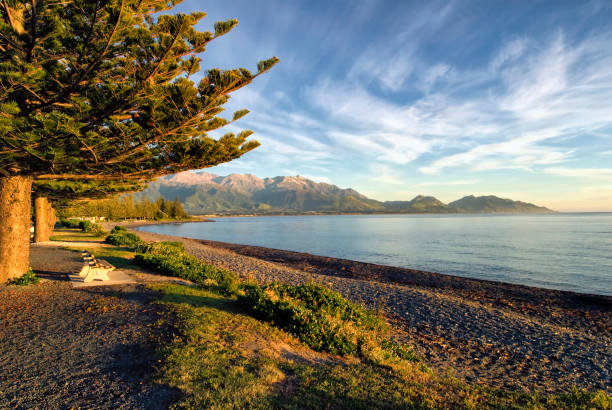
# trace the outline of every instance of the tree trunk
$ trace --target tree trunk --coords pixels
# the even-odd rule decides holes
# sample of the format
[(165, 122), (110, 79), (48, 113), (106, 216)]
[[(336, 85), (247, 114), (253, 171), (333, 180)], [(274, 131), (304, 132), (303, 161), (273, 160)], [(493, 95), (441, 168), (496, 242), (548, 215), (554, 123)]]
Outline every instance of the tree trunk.
[(50, 240), (49, 239), (52, 234), (55, 227), (55, 225), (57, 221), (57, 215), (55, 210), (51, 204), (52, 203), (48, 202), (48, 212), (47, 214), (48, 218), (47, 222), (48, 222), (47, 226), (48, 230), (48, 235), (46, 240)]
[(46, 197), (36, 197), (34, 202), (35, 224), (35, 229), (34, 242), (38, 243), (48, 241), (52, 233), (56, 220), (54, 210)]
[(27, 272), (29, 265), (30, 227), (30, 217), (31, 195), (32, 177), (13, 176), (11, 177), (0, 177), (0, 284), (10, 279), (21, 276)]

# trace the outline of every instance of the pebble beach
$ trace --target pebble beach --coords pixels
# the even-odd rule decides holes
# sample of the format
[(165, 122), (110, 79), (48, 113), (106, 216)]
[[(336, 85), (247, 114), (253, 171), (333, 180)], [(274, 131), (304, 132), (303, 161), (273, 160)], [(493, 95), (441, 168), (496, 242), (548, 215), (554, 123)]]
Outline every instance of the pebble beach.
[(392, 326), (392, 337), (411, 346), (432, 368), (478, 384), (524, 391), (558, 392), (569, 391), (574, 387), (612, 391), (612, 297), (559, 291), (465, 278), (266, 248), (174, 237), (138, 231), (138, 235), (148, 241), (174, 240), (182, 242), (188, 251), (207, 263), (233, 271), (242, 277), (265, 283), (277, 281), (290, 284), (317, 283), (324, 284), (352, 300), (382, 311)]

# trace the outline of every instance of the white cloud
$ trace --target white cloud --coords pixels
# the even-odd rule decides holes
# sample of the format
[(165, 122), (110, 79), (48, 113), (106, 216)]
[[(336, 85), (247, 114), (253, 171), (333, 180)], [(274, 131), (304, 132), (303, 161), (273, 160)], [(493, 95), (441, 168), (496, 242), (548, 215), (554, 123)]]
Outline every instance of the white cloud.
[(332, 184), (332, 182), (329, 178), (325, 176), (321, 176), (306, 174), (300, 174), (300, 176), (316, 182), (321, 182), (329, 184)]
[(321, 182), (329, 184), (332, 184), (331, 179), (326, 176), (307, 174), (302, 173), (297, 171), (293, 169), (284, 169), (283, 171), (283, 175), (291, 175), (300, 176), (315, 182)]
[(425, 182), (421, 183), (411, 186), (414, 188), (424, 187), (437, 186), (452, 186), (471, 185), (475, 184), (480, 181), (476, 179), (471, 179), (469, 180), (455, 180), (445, 181)]
[(346, 149), (357, 150), (367, 155), (371, 159), (377, 159), (383, 162), (388, 162), (401, 165), (409, 163), (424, 153), (428, 151), (431, 145), (427, 141), (407, 135), (395, 134), (380, 132), (381, 133), (357, 134), (353, 134), (335, 131), (331, 131), (328, 136), (335, 142)]
[(593, 194), (612, 194), (612, 185), (605, 185), (601, 186), (593, 186), (585, 187), (583, 188), (583, 192)]
[(506, 63), (511, 62), (515, 60), (521, 56), (524, 52), (526, 48), (528, 41), (524, 38), (517, 38), (519, 39), (514, 39), (504, 44), (490, 64), (490, 68), (492, 71), (496, 71)]
[(564, 152), (536, 145), (539, 141), (543, 141), (556, 135), (553, 129), (536, 134), (532, 134), (502, 142), (483, 145), (479, 145), (468, 151), (444, 157), (434, 161), (431, 165), (419, 168), (424, 174), (434, 174), (445, 168), (461, 166), (469, 166), (471, 170), (479, 171), (495, 169), (530, 169), (533, 165), (552, 164), (561, 162), (572, 154), (572, 150)]
[(499, 109), (511, 111), (519, 117), (536, 120), (547, 117), (554, 113), (555, 107), (554, 103), (563, 97), (563, 93), (568, 87), (568, 70), (578, 56), (571, 50), (567, 50), (560, 35), (548, 49), (537, 55), (530, 57), (519, 64), (515, 64), (503, 70), (501, 74), (509, 93), (500, 100)]
[(375, 175), (368, 180), (372, 182), (376, 182), (384, 184), (401, 185), (405, 183), (404, 179), (389, 166), (381, 165), (370, 165), (371, 174)]
[(548, 168), (543, 171), (548, 174), (567, 177), (573, 177), (593, 179), (609, 180), (612, 181), (612, 168)]
[(441, 79), (447, 76), (451, 69), (450, 65), (444, 64), (437, 64), (426, 71), (425, 73), (421, 78), (420, 84), (416, 86), (425, 93), (429, 93), (436, 83)]

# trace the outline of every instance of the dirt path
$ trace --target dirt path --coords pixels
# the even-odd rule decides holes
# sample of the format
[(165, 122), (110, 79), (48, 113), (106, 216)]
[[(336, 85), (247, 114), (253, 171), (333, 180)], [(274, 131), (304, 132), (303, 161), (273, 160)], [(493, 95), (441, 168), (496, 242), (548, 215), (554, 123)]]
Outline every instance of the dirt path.
[(188, 251), (210, 264), (225, 268), (263, 283), (273, 281), (296, 284), (312, 281), (325, 284), (352, 300), (371, 306), (380, 306), (394, 325), (395, 337), (412, 345), (428, 364), (440, 371), (449, 371), (472, 382), (519, 390), (550, 392), (569, 391), (574, 386), (612, 391), (612, 305), (609, 298), (590, 298), (540, 289), (485, 282), (415, 271), (411, 280), (393, 280), (399, 273), (394, 268), (262, 248), (256, 253), (251, 247), (198, 241), (141, 232), (137, 232), (145, 240), (181, 240)]
[(176, 393), (169, 387), (157, 384), (151, 379), (156, 364), (155, 343), (166, 335), (169, 329), (153, 325), (163, 314), (160, 307), (150, 303), (156, 295), (141, 285), (108, 286), (78, 290), (72, 288), (65, 274), (81, 263), (76, 253), (48, 247), (32, 247), (31, 265), (43, 279), (40, 284), (26, 287), (0, 285), (0, 408), (117, 408), (166, 409)]

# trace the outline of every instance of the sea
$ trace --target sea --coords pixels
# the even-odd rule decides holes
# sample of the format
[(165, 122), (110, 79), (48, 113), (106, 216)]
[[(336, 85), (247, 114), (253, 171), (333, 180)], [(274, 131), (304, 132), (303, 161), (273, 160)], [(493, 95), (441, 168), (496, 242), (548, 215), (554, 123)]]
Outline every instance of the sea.
[(351, 215), (232, 217), (214, 218), (215, 223), (187, 223), (143, 226), (137, 229), (163, 234), (288, 250), (326, 256), (481, 279), (591, 294), (612, 295), (612, 213), (557, 213), (532, 215), (528, 214), (510, 215), (503, 214)]

